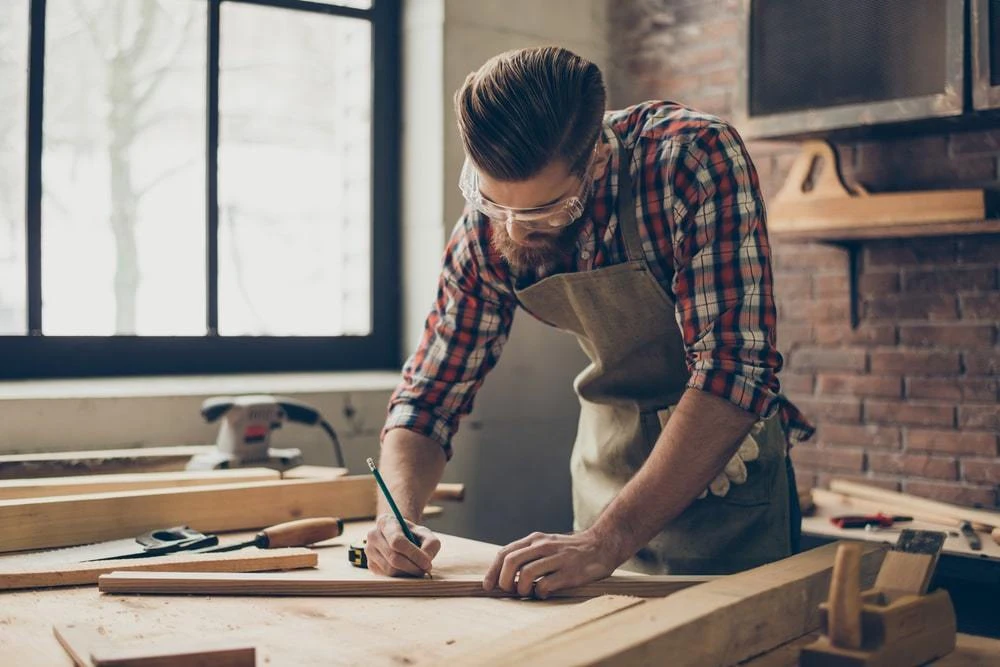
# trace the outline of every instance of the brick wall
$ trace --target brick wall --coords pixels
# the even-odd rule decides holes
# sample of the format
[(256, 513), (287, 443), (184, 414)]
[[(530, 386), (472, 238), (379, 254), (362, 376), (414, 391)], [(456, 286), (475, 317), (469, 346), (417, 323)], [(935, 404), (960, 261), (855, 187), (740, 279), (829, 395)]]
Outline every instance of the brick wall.
[[(795, 448), (793, 455), (802, 485), (825, 485), (832, 476), (853, 478), (928, 497), (965, 504), (997, 507), (1000, 473), (1000, 234), (865, 242), (859, 250), (856, 299), (861, 325), (852, 330), (847, 251), (834, 245), (773, 242), (773, 263), (779, 315), (778, 341), (787, 363), (781, 377), (784, 391), (819, 425), (816, 438)], [(620, 106), (651, 98), (673, 99), (726, 118), (730, 117), (737, 74), (733, 64), (733, 43), (738, 37), (737, 0), (647, 0), (633, 3), (610, 3), (612, 75), (609, 85), (613, 103)], [(999, 188), (1000, 129), (970, 133), (937, 134), (837, 146), (846, 180), (879, 192), (963, 186)], [(796, 152), (794, 143), (750, 142), (749, 146), (767, 198), (781, 185)]]

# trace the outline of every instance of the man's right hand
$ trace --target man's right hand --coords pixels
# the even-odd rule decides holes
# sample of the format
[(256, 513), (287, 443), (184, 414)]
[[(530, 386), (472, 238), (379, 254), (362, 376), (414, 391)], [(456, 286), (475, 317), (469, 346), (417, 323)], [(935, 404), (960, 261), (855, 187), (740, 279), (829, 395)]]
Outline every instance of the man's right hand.
[(423, 576), (431, 571), (432, 561), (441, 548), (440, 540), (427, 528), (408, 522), (408, 528), (420, 544), (418, 548), (407, 539), (394, 515), (390, 513), (379, 515), (374, 528), (367, 534), (366, 555), (369, 569), (377, 574), (393, 576)]

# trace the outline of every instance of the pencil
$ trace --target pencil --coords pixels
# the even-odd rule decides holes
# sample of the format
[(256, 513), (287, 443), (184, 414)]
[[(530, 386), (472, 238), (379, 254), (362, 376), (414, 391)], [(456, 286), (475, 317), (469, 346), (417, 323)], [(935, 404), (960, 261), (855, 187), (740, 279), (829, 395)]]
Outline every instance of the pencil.
[(419, 548), (420, 544), (411, 532), (383, 480), (372, 458), (367, 458), (367, 464), (374, 476), (380, 489), (398, 521), (407, 539)]

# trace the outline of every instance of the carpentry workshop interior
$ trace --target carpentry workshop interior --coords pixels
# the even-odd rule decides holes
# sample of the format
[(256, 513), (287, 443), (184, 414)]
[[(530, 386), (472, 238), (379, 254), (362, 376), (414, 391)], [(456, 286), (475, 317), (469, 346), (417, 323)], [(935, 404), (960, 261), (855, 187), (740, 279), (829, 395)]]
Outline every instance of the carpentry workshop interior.
[(0, 666), (109, 667), (364, 665), (1000, 666), (1000, 3), (992, 0), (0, 0)]

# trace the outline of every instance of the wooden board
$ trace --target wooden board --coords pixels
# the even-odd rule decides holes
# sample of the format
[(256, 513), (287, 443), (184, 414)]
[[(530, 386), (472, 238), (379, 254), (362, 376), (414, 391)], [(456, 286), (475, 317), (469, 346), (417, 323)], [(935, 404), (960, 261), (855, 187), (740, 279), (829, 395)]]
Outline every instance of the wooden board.
[[(540, 665), (626, 665), (661, 664), (665, 656), (670, 656), (670, 665), (706, 667), (735, 664), (770, 650), (819, 627), (818, 604), (826, 599), (837, 544), (818, 548), (775, 563), (684, 590), (661, 600), (651, 600), (530, 647), (495, 656), (495, 664)], [(883, 549), (867, 548), (862, 555), (860, 584), (866, 588), (871, 585), (884, 554)]]
[[(956, 647), (953, 652), (931, 663), (935, 667), (996, 667), (1000, 661), (1000, 640), (958, 633)], [(809, 633), (772, 651), (744, 663), (742, 667), (798, 667), (801, 649), (818, 639), (819, 633)]]
[(278, 471), (262, 468), (242, 468), (233, 470), (165, 472), (71, 476), (63, 477), (46, 477), (0, 481), (0, 500), (97, 493), (150, 489), (276, 480), (282, 479)]
[(853, 497), (889, 503), (901, 509), (909, 508), (911, 512), (923, 512), (960, 521), (968, 521), (992, 527), (1000, 527), (1000, 512), (969, 508), (884, 489), (850, 481), (834, 479), (830, 484), (831, 491)]
[[(482, 586), (483, 575), (440, 578), (395, 578), (373, 575), (364, 579), (329, 579), (310, 574), (287, 573), (273, 574), (182, 573), (172, 572), (115, 572), (99, 577), (99, 590), (104, 593), (123, 594), (312, 596), (333, 597), (518, 597), (500, 590), (485, 591)], [(638, 597), (663, 597), (684, 589), (717, 579), (713, 576), (613, 576), (598, 582), (556, 592), (552, 597), (595, 597), (603, 595), (624, 595)]]
[(0, 479), (17, 479), (73, 475), (134, 472), (182, 471), (193, 456), (215, 449), (212, 445), (185, 446), (36, 453), (32, 454), (0, 455)]
[(815, 506), (823, 508), (835, 508), (842, 514), (847, 514), (846, 507), (857, 511), (853, 513), (880, 513), (908, 516), (920, 521), (939, 524), (943, 526), (952, 526), (957, 527), (961, 521), (945, 516), (938, 515), (924, 511), (913, 512), (913, 507), (903, 507), (892, 501), (858, 498), (824, 489), (815, 488), (810, 491)]
[(133, 491), (39, 499), (0, 501), (0, 552), (68, 546), (129, 537), (162, 527), (183, 524), (204, 532), (258, 529), (289, 520), (317, 516), (333, 516), (345, 519), (373, 517), (376, 509), (375, 482), (371, 475), (321, 480), (286, 480), (196, 487), (174, 490)]
[(220, 646), (215, 642), (185, 638), (184, 647), (170, 646), (155, 647), (144, 643), (127, 646), (116, 645), (115, 639), (90, 628), (73, 625), (57, 625), (52, 628), (54, 635), (77, 667), (254, 667), (256, 663), (256, 652), (254, 646)]
[(291, 570), (316, 567), (318, 560), (316, 553), (310, 549), (298, 548), (263, 550), (249, 548), (244, 550), (223, 553), (187, 554), (173, 554), (161, 557), (80, 563), (54, 568), (0, 571), (0, 591), (60, 587), (96, 584), (100, 575), (118, 571), (227, 572), (257, 572), (281, 570)]

